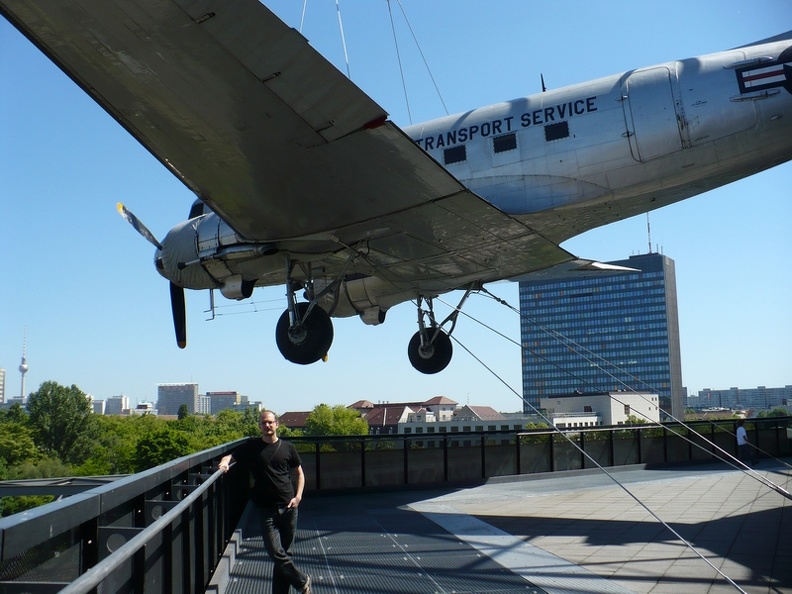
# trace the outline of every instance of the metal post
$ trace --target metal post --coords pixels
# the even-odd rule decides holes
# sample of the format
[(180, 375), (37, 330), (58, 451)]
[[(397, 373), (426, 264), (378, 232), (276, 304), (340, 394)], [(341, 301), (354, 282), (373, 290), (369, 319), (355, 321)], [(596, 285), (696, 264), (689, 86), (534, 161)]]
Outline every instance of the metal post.
[(485, 449), (486, 437), (483, 433), (480, 437), (480, 442), (481, 474), (481, 479), (486, 478), (486, 460)]
[(366, 474), (365, 451), (365, 438), (360, 439), (361, 457), (361, 487), (366, 487)]
[(409, 481), (408, 480), (408, 452), (409, 446), (407, 437), (403, 437), (403, 472), (404, 484), (407, 485)]
[(448, 483), (449, 477), (448, 451), (449, 443), (449, 439), (447, 434), (443, 436), (443, 453), (444, 475), (444, 481)]

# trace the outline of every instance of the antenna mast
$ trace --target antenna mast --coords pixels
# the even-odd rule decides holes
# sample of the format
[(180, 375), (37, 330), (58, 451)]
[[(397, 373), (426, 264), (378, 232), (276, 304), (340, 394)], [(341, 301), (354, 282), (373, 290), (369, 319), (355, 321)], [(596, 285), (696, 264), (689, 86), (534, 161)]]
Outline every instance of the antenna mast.
[(651, 230), (649, 214), (647, 211), (646, 216), (647, 229), (648, 241), (648, 246), (649, 250), (648, 253), (651, 254), (652, 252), (651, 231)]

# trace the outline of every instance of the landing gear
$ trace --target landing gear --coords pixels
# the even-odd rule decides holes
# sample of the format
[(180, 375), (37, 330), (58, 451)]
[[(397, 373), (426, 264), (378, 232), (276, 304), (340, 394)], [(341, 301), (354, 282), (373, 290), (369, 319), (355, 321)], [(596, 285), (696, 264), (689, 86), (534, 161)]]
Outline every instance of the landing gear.
[(445, 369), (450, 362), (453, 354), (453, 347), (449, 336), (438, 327), (434, 329), (429, 329), (427, 333), (433, 337), (422, 346), (421, 331), (416, 332), (411, 339), (408, 346), (408, 356), (411, 364), (418, 371), (425, 374), (435, 374)]
[(312, 308), (308, 302), (300, 302), (295, 304), (295, 324), (291, 323), (289, 310), (284, 311), (280, 317), (276, 326), (276, 343), (284, 358), (294, 363), (305, 365), (318, 361), (326, 356), (332, 343), (334, 334), (332, 321), (327, 313), (318, 306)]
[[(295, 262), (287, 261), (287, 298), (288, 306), (278, 320), (275, 333), (276, 343), (284, 358), (296, 364), (308, 365), (326, 357), (334, 337), (333, 325), (329, 314), (317, 305), (313, 290), (313, 284), (311, 280), (304, 283), (296, 282), (291, 278)], [(295, 292), (303, 287), (309, 302), (297, 302)], [(310, 272), (306, 277), (311, 278)]]
[[(464, 302), (474, 289), (470, 288), (465, 293), (460, 302), (454, 310), (442, 323), (438, 324), (434, 316), (432, 298), (426, 298), (428, 309), (422, 309), (423, 296), (418, 298), (418, 319), (419, 331), (412, 337), (408, 346), (408, 357), (413, 367), (418, 371), (425, 374), (435, 374), (445, 369), (450, 362), (453, 354), (453, 348), (450, 337), (455, 326), (458, 315)], [(441, 329), (445, 324), (450, 322), (451, 327), (447, 332)]]

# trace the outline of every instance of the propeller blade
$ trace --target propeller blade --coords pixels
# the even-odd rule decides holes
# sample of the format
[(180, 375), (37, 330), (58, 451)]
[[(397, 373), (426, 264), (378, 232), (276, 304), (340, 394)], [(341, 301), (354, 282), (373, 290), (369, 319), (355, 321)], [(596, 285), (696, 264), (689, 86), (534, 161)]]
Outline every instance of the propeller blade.
[(170, 284), (170, 293), (172, 312), (177, 343), (180, 349), (184, 349), (187, 343), (186, 334), (186, 322), (185, 299), (183, 288), (172, 282)]
[(120, 202), (117, 205), (117, 209), (121, 216), (129, 222), (138, 232), (141, 235), (153, 245), (159, 249), (163, 249), (160, 243), (142, 222)]

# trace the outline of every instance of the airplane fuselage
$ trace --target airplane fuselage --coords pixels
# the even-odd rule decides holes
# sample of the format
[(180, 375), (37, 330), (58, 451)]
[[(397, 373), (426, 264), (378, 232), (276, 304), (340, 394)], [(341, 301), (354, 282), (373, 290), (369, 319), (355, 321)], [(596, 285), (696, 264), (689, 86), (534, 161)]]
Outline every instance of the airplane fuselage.
[[(643, 68), (450, 116), (406, 128), (404, 132), (466, 186), (499, 209), (527, 225), (549, 241), (559, 243), (588, 230), (673, 203), (792, 159), (792, 34), (782, 40)], [(198, 289), (219, 288), (226, 297), (240, 299), (249, 296), (252, 286), (282, 283), (283, 252), (289, 251), (289, 242), (271, 245), (248, 242), (220, 217), (210, 213), (175, 227), (163, 243), (167, 246), (160, 272), (181, 286)], [(362, 318), (378, 320), (382, 311), (422, 293), (411, 281), (400, 284), (373, 275), (346, 281), (342, 299), (328, 298), (320, 303), (338, 317), (360, 314)], [(463, 279), (450, 278), (422, 288), (429, 295), (462, 286)], [(312, 251), (305, 260), (332, 259), (334, 251)], [(320, 288), (331, 282), (332, 275), (313, 279)], [(301, 239), (295, 244), (299, 249), (308, 244)]]
[[(468, 187), (505, 212), (524, 220), (557, 243), (587, 230), (678, 201), (782, 163), (792, 158), (792, 42), (788, 39), (640, 69), (451, 116), (407, 128), (405, 132)], [(591, 216), (574, 218), (584, 224), (569, 224), (565, 212), (583, 209)]]

